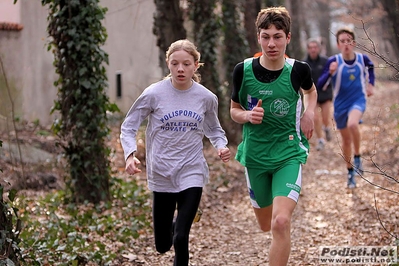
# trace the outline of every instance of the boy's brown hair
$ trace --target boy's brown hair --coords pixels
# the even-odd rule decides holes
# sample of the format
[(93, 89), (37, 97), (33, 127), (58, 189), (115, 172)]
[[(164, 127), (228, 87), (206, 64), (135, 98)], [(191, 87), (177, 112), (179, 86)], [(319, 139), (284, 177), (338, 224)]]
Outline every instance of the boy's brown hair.
[(336, 36), (336, 40), (338, 44), (339, 42), (339, 36), (344, 33), (349, 34), (352, 38), (353, 41), (355, 41), (355, 35), (353, 30), (349, 28), (341, 28), (337, 31)]
[(262, 28), (263, 29), (267, 29), (273, 25), (279, 30), (283, 30), (287, 36), (290, 32), (291, 18), (288, 11), (285, 7), (279, 6), (281, 7), (270, 7), (259, 11), (255, 24), (257, 29), (257, 33), (259, 34)]

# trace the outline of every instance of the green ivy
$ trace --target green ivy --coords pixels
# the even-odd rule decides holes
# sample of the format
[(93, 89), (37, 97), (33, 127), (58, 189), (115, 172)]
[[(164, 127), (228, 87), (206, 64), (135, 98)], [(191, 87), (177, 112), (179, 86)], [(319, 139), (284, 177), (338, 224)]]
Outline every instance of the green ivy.
[[(151, 210), (150, 195), (145, 187), (139, 185), (134, 181), (126, 181), (114, 177), (110, 182), (112, 187), (111, 201), (95, 205), (91, 204), (87, 205), (70, 203), (64, 203), (66, 194), (62, 191), (47, 194), (45, 197), (37, 199), (25, 199), (18, 201), (18, 206), (22, 211), (21, 218), (24, 223), (24, 229), (20, 236), (22, 254), (26, 265), (51, 265), (55, 266), (84, 265), (116, 265), (112, 262), (121, 259), (122, 254), (131, 253), (129, 244), (139, 237), (139, 231), (150, 229), (150, 216)], [(113, 245), (113, 243), (120, 243), (120, 245)], [(115, 249), (109, 249), (112, 245)]]
[(188, 0), (189, 7), (188, 10), (190, 10), (189, 17), (194, 23), (194, 30), (192, 31), (194, 36), (194, 42), (198, 45), (198, 49), (201, 54), (201, 61), (205, 65), (199, 69), (201, 76), (201, 83), (221, 98), (223, 96), (219, 94), (220, 83), (217, 68), (218, 55), (217, 52), (218, 43), (220, 36), (220, 26), (221, 28), (220, 16), (215, 12), (217, 1), (215, 0), (204, 0), (200, 1), (196, 0)]
[(107, 112), (115, 112), (120, 110), (115, 104), (111, 104), (105, 90), (108, 86), (106, 72), (104, 64), (108, 64), (108, 55), (100, 48), (105, 43), (107, 36), (106, 30), (101, 23), (104, 18), (107, 9), (99, 6), (99, 0), (42, 0), (42, 5), (49, 8), (48, 25), (48, 32), (51, 38), (48, 49), (54, 53), (55, 58), (54, 65), (59, 78), (54, 84), (58, 89), (58, 97), (53, 106), (52, 113), (58, 112), (61, 117), (53, 123), (53, 130), (60, 138), (60, 144), (63, 148), (70, 167), (70, 177), (66, 183), (73, 201), (80, 202), (86, 201), (95, 203), (110, 200), (109, 189), (110, 168), (108, 158), (110, 151), (105, 144), (105, 139), (110, 131), (107, 124)]
[(226, 65), (226, 80), (230, 81), (233, 70), (236, 64), (249, 56), (249, 49), (248, 44), (245, 38), (244, 28), (242, 27), (242, 23), (238, 23), (237, 21), (240, 21), (239, 14), (237, 5), (236, 1), (222, 0), (223, 25), (222, 29), (224, 34), (224, 38), (225, 50), (223, 57)]
[[(11, 189), (8, 193), (7, 200), (3, 201), (4, 187), (0, 184), (0, 249), (0, 266), (3, 265), (11, 266), (15, 265), (19, 265), (19, 262), (22, 257), (21, 251), (19, 247), (20, 240), (19, 236), (21, 231), (21, 221), (18, 216), (19, 209), (13, 205), (16, 198), (17, 190)], [(2, 142), (0, 139), (0, 147), (2, 147)], [(2, 170), (0, 167), (0, 173)], [(8, 183), (5, 179), (5, 183)]]

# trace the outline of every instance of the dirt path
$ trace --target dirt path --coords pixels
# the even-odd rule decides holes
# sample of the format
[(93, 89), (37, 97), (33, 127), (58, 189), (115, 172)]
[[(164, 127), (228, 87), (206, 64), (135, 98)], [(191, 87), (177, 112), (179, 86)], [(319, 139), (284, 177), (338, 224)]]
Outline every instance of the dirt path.
[[(303, 187), (300, 199), (294, 214), (292, 228), (292, 250), (288, 265), (318, 265), (319, 250), (320, 246), (334, 246), (393, 245), (393, 238), (385, 232), (378, 219), (375, 209), (376, 198), (379, 213), (385, 227), (398, 235), (399, 231), (395, 226), (399, 222), (398, 194), (390, 193), (371, 185), (365, 179), (357, 178), (358, 188), (351, 190), (346, 189), (346, 174), (345, 165), (341, 156), (338, 133), (334, 131), (334, 138), (323, 151), (312, 150), (308, 162), (303, 169)], [(271, 240), (271, 234), (260, 232), (248, 199), (242, 168), (235, 160), (224, 166), (210, 154), (208, 160), (213, 176), (210, 184), (206, 187), (201, 205), (204, 211), (201, 221), (193, 225), (190, 241), (190, 266), (221, 266), (232, 265), (243, 266), (268, 265), (268, 250)], [(365, 171), (364, 177), (369, 181), (399, 192), (399, 184), (387, 181), (373, 165), (371, 158), (391, 176), (398, 178), (399, 155), (397, 151), (398, 145), (398, 124), (399, 110), (398, 102), (399, 88), (398, 83), (390, 83), (377, 84), (376, 95), (370, 99), (362, 127), (363, 133), (362, 145)], [(152, 234), (143, 235), (130, 245), (132, 253), (137, 255), (133, 260), (122, 265), (172, 265), (173, 251), (160, 255), (155, 251)]]

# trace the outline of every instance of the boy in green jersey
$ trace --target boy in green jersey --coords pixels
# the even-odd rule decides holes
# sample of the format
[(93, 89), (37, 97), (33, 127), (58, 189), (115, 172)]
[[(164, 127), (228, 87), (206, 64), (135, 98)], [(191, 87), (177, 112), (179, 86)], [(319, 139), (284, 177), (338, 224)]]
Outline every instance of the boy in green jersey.
[(301, 186), (301, 167), (307, 160), (309, 149), (308, 139), (312, 137), (314, 125), (314, 112), (317, 101), (317, 93), (313, 82), (309, 65), (304, 62), (285, 57), (286, 47), (291, 38), (290, 27), (291, 21), (288, 11), (283, 7), (273, 7), (260, 10), (256, 22), (258, 41), (262, 49), (262, 55), (257, 58), (249, 58), (236, 65), (233, 74), (233, 80), (234, 88), (232, 93), (230, 113), (233, 120), (238, 123), (243, 124), (243, 141), (238, 147), (236, 158), (244, 167), (251, 201), (260, 228), (264, 231), (271, 231), (273, 237), (269, 254), (269, 265), (287, 265), (290, 252), (290, 230), (291, 218), (299, 197)]

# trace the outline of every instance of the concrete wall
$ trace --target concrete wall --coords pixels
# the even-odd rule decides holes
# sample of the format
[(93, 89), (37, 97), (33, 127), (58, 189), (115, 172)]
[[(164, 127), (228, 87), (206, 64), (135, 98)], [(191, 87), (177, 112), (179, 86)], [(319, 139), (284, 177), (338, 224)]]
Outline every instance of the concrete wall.
[[(14, 111), (14, 116), (20, 116), (22, 113), (22, 100), (21, 93), (23, 84), (21, 78), (23, 75), (21, 71), (23, 64), (20, 58), (22, 44), (21, 31), (15, 30), (9, 30), (5, 31), (0, 30), (0, 54), (2, 65), (4, 69), (0, 68), (0, 128), (6, 128), (7, 123), (11, 121), (12, 114)], [(21, 7), (19, 3), (17, 5), (13, 5), (11, 1), (0, 0), (0, 23), (5, 22), (16, 24), (20, 24), (20, 11)]]
[(25, 28), (21, 32), (21, 37), (20, 41), (21, 48), (19, 52), (16, 56), (17, 60), (22, 60), (22, 64), (21, 72), (24, 76), (21, 76), (22, 82), (23, 118), (29, 121), (39, 119), (41, 124), (46, 125), (51, 124), (52, 118), (49, 114), (57, 94), (57, 89), (53, 84), (57, 77), (53, 63), (54, 58), (52, 52), (47, 50), (48, 37), (47, 30), (47, 18), (48, 12), (46, 8), (41, 5), (41, 1), (27, 1), (21, 0), (21, 22)]
[[(103, 22), (108, 34), (108, 38), (103, 49), (109, 54), (109, 65), (106, 66), (109, 85), (107, 92), (111, 101), (118, 105), (124, 115), (127, 112), (133, 102), (142, 91), (149, 84), (162, 78), (161, 70), (158, 64), (158, 49), (156, 45), (156, 39), (152, 32), (153, 16), (155, 5), (153, 1), (147, 0), (132, 0), (126, 1), (104, 0), (99, 4), (109, 9)], [(47, 8), (41, 6), (41, 1), (19, 0), (19, 4), (20, 22), (24, 28), (20, 31), (0, 31), (0, 54), (4, 62), (6, 72), (13, 91), (13, 95), (18, 116), (29, 121), (40, 120), (41, 125), (47, 126), (51, 124), (55, 116), (50, 116), (50, 111), (57, 96), (57, 90), (53, 84), (58, 77), (55, 73), (52, 53), (47, 50)], [(9, 116), (9, 111), (1, 111), (9, 102), (3, 89), (4, 83), (0, 76), (0, 130), (5, 116)], [(116, 73), (121, 73), (122, 81), (122, 96), (117, 98), (116, 81)], [(10, 0), (0, 0), (0, 5), (6, 1), (10, 3)], [(0, 23), (2, 19), (0, 10)]]
[[(108, 10), (104, 24), (107, 29), (108, 37), (104, 50), (109, 54), (109, 66), (107, 69), (109, 80), (109, 96), (111, 101), (116, 103), (125, 114), (138, 96), (149, 84), (162, 78), (162, 73), (158, 63), (159, 48), (156, 45), (156, 38), (152, 32), (153, 22), (153, 14), (155, 10), (155, 6), (154, 1), (148, 0), (122, 1), (108, 0), (104, 0), (100, 3), (109, 9)], [(122, 97), (118, 99), (116, 88), (116, 76), (117, 72), (121, 72), (122, 82)]]

